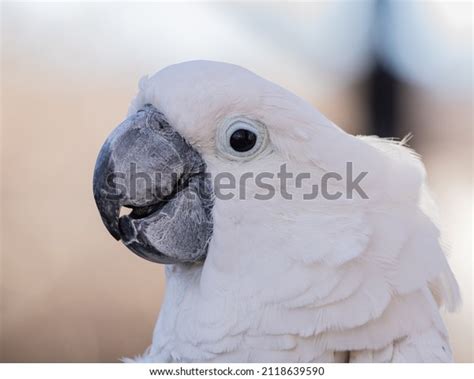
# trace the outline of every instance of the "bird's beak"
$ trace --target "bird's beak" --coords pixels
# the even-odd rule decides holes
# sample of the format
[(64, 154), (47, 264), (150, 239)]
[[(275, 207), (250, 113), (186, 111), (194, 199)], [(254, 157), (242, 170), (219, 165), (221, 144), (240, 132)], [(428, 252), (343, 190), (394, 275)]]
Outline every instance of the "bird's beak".
[[(151, 105), (145, 107), (129, 117), (112, 132), (102, 147), (98, 156), (94, 173), (93, 186), (94, 197), (103, 222), (108, 230), (115, 239), (120, 240), (131, 250), (138, 255), (150, 261), (161, 263), (190, 263), (204, 260), (212, 231), (212, 190), (209, 177), (205, 174), (205, 164), (198, 152), (191, 147), (168, 123), (163, 114)], [(132, 208), (132, 213), (120, 216), (121, 207)]]

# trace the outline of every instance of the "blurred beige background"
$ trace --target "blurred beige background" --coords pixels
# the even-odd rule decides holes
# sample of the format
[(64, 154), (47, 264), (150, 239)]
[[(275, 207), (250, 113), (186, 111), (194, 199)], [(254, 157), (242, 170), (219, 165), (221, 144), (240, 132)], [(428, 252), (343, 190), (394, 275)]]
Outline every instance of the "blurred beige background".
[[(265, 35), (283, 19), (301, 28), (303, 35), (311, 19), (328, 14), (327, 3), (275, 7), (265, 13), (268, 20), (275, 14), (277, 24), (268, 23), (264, 31), (255, 27), (259, 18), (250, 18), (260, 10), (249, 5), (185, 4), (54, 4), (2, 3), (1, 8), (1, 171), (0, 362), (115, 362), (121, 357), (139, 354), (148, 346), (162, 298), (164, 283), (162, 267), (138, 258), (109, 236), (101, 222), (92, 197), (92, 174), (97, 153), (107, 135), (124, 117), (140, 77), (172, 63), (198, 58), (229, 61), (247, 67), (305, 97), (343, 128), (352, 132), (363, 132), (367, 117), (361, 104), (365, 89), (361, 79), (365, 60), (348, 56), (349, 69), (327, 62), (317, 54), (306, 60), (304, 49), (288, 48), (284, 40)], [(450, 247), (450, 261), (462, 288), (464, 305), (459, 313), (446, 316), (457, 361), (473, 361), (472, 250), (472, 89), (448, 93), (415, 83), (406, 85), (403, 94), (403, 128), (414, 133), (413, 145), (424, 157), (433, 191), (439, 203), (446, 240)], [(321, 57), (335, 53), (329, 48)], [(295, 33), (289, 40), (301, 38)]]

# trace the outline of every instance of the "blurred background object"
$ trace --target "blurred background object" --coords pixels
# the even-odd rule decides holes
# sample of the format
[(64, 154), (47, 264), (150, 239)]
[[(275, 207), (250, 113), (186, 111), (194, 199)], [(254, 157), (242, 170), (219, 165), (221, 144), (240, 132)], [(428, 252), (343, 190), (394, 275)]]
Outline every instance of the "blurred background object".
[(413, 133), (412, 145), (422, 156), (428, 171), (428, 180), (440, 207), (440, 218), (453, 269), (462, 288), (464, 303), (460, 313), (445, 315), (457, 362), (474, 362), (473, 350), (472, 165), (473, 119), (472, 2), (325, 1), (305, 3), (62, 3), (1, 3), (1, 179), (0, 362), (113, 362), (122, 357), (141, 353), (148, 344), (163, 295), (163, 268), (136, 257), (107, 234), (96, 211), (91, 189), (91, 176), (98, 151), (109, 132), (123, 119), (140, 77), (171, 64), (196, 58), (225, 61), (244, 66), (306, 98), (342, 128), (352, 133), (399, 137)]

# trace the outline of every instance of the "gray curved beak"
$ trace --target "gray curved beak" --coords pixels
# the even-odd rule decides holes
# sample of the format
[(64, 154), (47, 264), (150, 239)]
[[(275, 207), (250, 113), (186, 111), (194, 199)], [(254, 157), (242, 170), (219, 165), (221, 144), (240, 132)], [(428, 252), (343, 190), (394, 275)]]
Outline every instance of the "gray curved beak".
[[(201, 261), (205, 258), (208, 244), (212, 234), (212, 191), (209, 178), (205, 171), (206, 166), (200, 155), (168, 123), (163, 114), (151, 105), (146, 105), (143, 109), (130, 116), (111, 133), (100, 150), (95, 167), (93, 182), (93, 191), (95, 200), (104, 225), (115, 239), (120, 240), (131, 250), (138, 255), (153, 262), (166, 263), (192, 262)], [(133, 209), (131, 213), (120, 217), (122, 207)]]

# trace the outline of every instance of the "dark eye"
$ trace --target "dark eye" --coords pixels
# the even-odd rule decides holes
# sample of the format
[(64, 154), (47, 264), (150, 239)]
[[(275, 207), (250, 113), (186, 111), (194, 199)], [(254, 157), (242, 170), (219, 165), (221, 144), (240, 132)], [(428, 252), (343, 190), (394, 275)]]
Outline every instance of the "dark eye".
[(223, 157), (232, 160), (247, 161), (256, 157), (266, 149), (268, 141), (268, 133), (265, 125), (258, 121), (249, 119), (243, 116), (234, 116), (221, 121), (217, 128), (216, 139), (216, 145), (218, 153)]
[(257, 141), (257, 137), (256, 134), (249, 130), (243, 129), (239, 129), (234, 131), (230, 137), (230, 142), (229, 140), (230, 145), (235, 151), (240, 152), (245, 152), (251, 150), (255, 145)]

